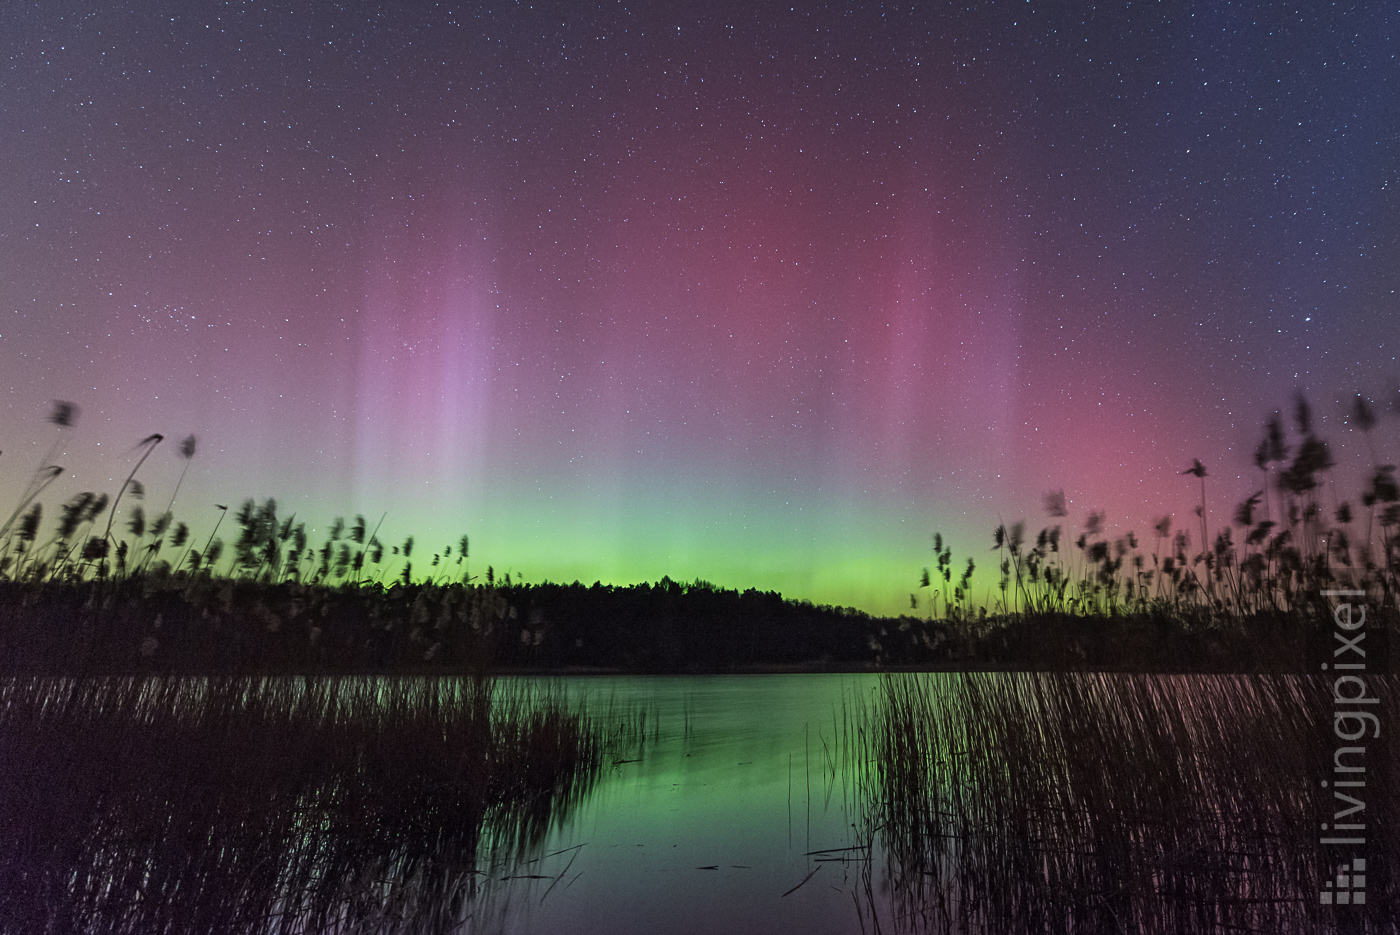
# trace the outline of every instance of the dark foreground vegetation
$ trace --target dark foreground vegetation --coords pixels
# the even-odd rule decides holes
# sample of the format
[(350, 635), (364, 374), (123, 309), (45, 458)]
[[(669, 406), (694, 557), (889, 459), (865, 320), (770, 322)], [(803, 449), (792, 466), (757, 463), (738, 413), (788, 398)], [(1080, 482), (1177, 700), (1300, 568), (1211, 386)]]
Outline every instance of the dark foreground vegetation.
[[(491, 672), (585, 668), (664, 672), (781, 666), (1305, 673), (1309, 675), (889, 674), (872, 710), (853, 702), (831, 760), (866, 844), (823, 859), (855, 861), (864, 881), (861, 920), (914, 932), (1307, 932), (1319, 930), (1319, 888), (1335, 855), (1318, 844), (1318, 827), (1336, 812), (1321, 783), (1335, 761), (1331, 687), (1316, 667), (1338, 653), (1330, 590), (1347, 589), (1366, 612), (1365, 670), (1380, 720), (1392, 713), (1398, 691), (1388, 646), (1400, 620), (1400, 494), (1391, 465), (1375, 465), (1356, 507), (1338, 498), (1328, 481), (1331, 459), (1300, 400), (1293, 441), (1274, 418), (1256, 455), (1262, 485), (1213, 536), (1206, 522), (1206, 468), (1197, 462), (1184, 473), (1200, 485), (1199, 533), (1159, 520), (1149, 541), (1107, 534), (1103, 516), (1090, 514), (1076, 537), (1059, 521), (1030, 538), (1020, 523), (994, 531), (996, 585), (974, 594), (974, 561), (956, 562), (940, 536), (905, 617), (886, 619), (698, 582), (627, 586), (535, 584), (469, 573), (467, 537), (429, 556), (380, 542), (377, 523), (336, 521), (319, 547), (270, 500), (233, 511), (227, 551), (215, 531), (199, 544), (167, 508), (150, 520), (131, 503), (145, 493), (134, 476), (162, 438), (151, 435), (117, 496), (78, 494), (47, 527), (37, 498), (61, 469), (40, 469), (0, 535), (0, 932), (447, 932), (502, 928), (515, 879), (537, 879), (544, 898), (563, 877), (538, 873), (538, 844), (590, 788), (611, 751), (644, 738), (638, 718), (592, 718), (557, 699), (500, 694)], [(1397, 747), (1382, 735), (1365, 746), (1365, 819), (1371, 851), (1365, 931), (1393, 932), (1400, 909), (1386, 868), (1395, 866)], [(1375, 417), (1359, 399), (1354, 424), (1368, 434)], [(1067, 522), (1063, 496), (1049, 496), (1046, 511)], [(60, 405), (52, 420), (65, 431), (74, 413)]]
[[(1062, 493), (1045, 498), (1053, 524), (1030, 537), (1023, 522), (996, 528), (992, 540), (994, 586), (974, 577), (975, 559), (957, 560), (940, 535), (933, 538), (934, 564), (924, 570), (905, 617), (884, 620), (850, 609), (787, 601), (777, 594), (670, 581), (632, 586), (533, 584), (471, 573), (468, 536), (427, 555), (410, 536), (397, 546), (380, 540), (381, 522), (334, 520), (318, 547), (295, 515), (280, 515), (275, 500), (247, 501), (234, 512), (221, 505), (213, 532), (200, 543), (173, 513), (179, 482), (161, 512), (147, 516), (138, 472), (164, 438), (153, 434), (136, 446), (136, 462), (115, 496), (83, 492), (59, 507), (57, 522), (45, 521), (40, 495), (63, 471), (45, 456), (0, 532), (0, 674), (80, 674), (459, 673), (506, 669), (608, 669), (651, 672), (716, 671), (783, 666), (846, 668), (897, 666), (1039, 670), (1302, 671), (1331, 636), (1332, 589), (1359, 591), (1368, 614), (1369, 665), (1387, 668), (1389, 639), (1400, 625), (1400, 487), (1391, 464), (1381, 464), (1371, 437), (1378, 419), (1369, 402), (1358, 395), (1348, 421), (1363, 434), (1373, 462), (1356, 501), (1340, 499), (1330, 474), (1334, 462), (1303, 397), (1295, 402), (1291, 435), (1280, 415), (1269, 419), (1254, 458), (1260, 486), (1220, 529), (1208, 526), (1207, 469), (1197, 460), (1182, 476), (1200, 492), (1195, 523), (1156, 522), (1150, 536), (1110, 535), (1103, 514), (1090, 513), (1074, 533)], [(76, 419), (76, 406), (59, 402), (50, 418), (61, 441)], [(197, 448), (192, 435), (178, 449), (187, 467)]]
[[(329, 586), (148, 573), (115, 580), (33, 583), (0, 581), (0, 675), (273, 674), (464, 674), (494, 671), (616, 670), (646, 672), (738, 671), (763, 668), (858, 669), (894, 666), (1015, 670), (1312, 671), (1333, 628), (1330, 609), (1321, 603), (1238, 618), (1191, 616), (1150, 609), (1099, 615), (1049, 611), (931, 620), (908, 617), (883, 620), (852, 610), (784, 600), (779, 594), (663, 582), (626, 587), (542, 584), (501, 586), (410, 584)], [(1386, 636), (1395, 629), (1395, 615), (1375, 608), (1367, 622), (1371, 669), (1384, 667)]]
[(608, 750), (636, 741), (637, 726), (620, 711), (600, 719), (558, 697), (500, 689), (487, 679), (168, 679), (8, 680), (0, 689), (0, 933), (42, 933), (415, 933), (484, 931), (499, 926), (514, 876), (529, 877), (532, 851), (594, 784)]
[[(1400, 906), (1392, 870), (1400, 856), (1400, 802), (1386, 780), (1400, 769), (1400, 745), (1381, 739), (1343, 755), (1368, 841), (1364, 846), (1321, 845), (1319, 829), (1340, 807), (1322, 780), (1335, 780), (1331, 683), (1317, 677), (947, 673), (887, 675), (872, 706), (852, 698), (830, 765), (831, 781), (846, 784), (870, 848), (827, 857), (857, 863), (865, 879), (863, 917), (903, 932), (964, 933), (1400, 932)], [(1364, 905), (1320, 905), (1340, 860), (1367, 858)], [(1400, 682), (1384, 676), (1371, 683), (1383, 711), (1393, 711)]]

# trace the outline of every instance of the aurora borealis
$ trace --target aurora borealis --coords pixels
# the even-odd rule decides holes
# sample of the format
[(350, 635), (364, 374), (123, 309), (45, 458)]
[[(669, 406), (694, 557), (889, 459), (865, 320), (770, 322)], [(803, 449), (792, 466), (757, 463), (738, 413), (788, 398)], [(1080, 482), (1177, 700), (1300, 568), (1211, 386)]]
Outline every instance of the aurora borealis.
[[(1258, 486), (1250, 458), (1264, 418), (1306, 389), (1339, 463), (1370, 455), (1345, 418), (1355, 392), (1389, 400), (1398, 386), (1396, 14), (1371, 3), (1348, 7), (1159, 4), (807, 5), (221, 4), (12, 3), (0, 15), (0, 390), (0, 502), (9, 507), (55, 436), (44, 418), (54, 398), (82, 405), (46, 507), (80, 490), (115, 490), (131, 465), (130, 446), (153, 431), (168, 437), (140, 474), (160, 507), (180, 474), (177, 439), (194, 432), (200, 445), (174, 511), (198, 530), (212, 527), (216, 504), (267, 496), (321, 528), (337, 515), (385, 515), (386, 542), (412, 534), (429, 550), (471, 534), (474, 563), (563, 581), (705, 580), (888, 613), (905, 607), (935, 529), (980, 560), (997, 519), (1040, 521), (1043, 492), (1064, 488), (1074, 522), (1102, 508), (1115, 528), (1144, 531), (1164, 512), (1189, 524), (1198, 486), (1180, 473), (1199, 457), (1210, 469), (1212, 523)], [(1384, 413), (1372, 442), (1393, 462), (1400, 416)]]

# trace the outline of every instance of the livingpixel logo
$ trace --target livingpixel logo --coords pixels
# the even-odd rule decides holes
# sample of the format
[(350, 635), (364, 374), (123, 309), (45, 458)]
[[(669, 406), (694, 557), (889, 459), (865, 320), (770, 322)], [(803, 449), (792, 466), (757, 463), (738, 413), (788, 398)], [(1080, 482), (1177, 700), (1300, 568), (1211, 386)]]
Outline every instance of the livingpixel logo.
[(1366, 609), (1364, 603), (1352, 603), (1346, 598), (1365, 598), (1364, 590), (1323, 590), (1324, 597), (1345, 599), (1333, 608), (1334, 624), (1331, 661), (1322, 663), (1321, 670), (1337, 673), (1332, 684), (1333, 732), (1340, 744), (1334, 748), (1332, 778), (1321, 782), (1322, 788), (1331, 790), (1331, 800), (1321, 811), (1331, 813), (1331, 821), (1321, 823), (1322, 835), (1318, 842), (1325, 847), (1347, 847), (1349, 854), (1344, 858), (1333, 850), (1324, 852), (1329, 875), (1334, 867), (1336, 873), (1325, 881), (1319, 895), (1321, 904), (1335, 906), (1366, 905), (1366, 858), (1354, 855), (1367, 845), (1366, 803), (1367, 797), (1367, 741), (1380, 738), (1380, 718), (1375, 707), (1379, 702), (1366, 680)]
[(1327, 880), (1321, 893), (1321, 903), (1325, 905), (1360, 905), (1366, 903), (1365, 880), (1366, 859), (1362, 858), (1354, 858), (1349, 862), (1338, 865), (1335, 880)]

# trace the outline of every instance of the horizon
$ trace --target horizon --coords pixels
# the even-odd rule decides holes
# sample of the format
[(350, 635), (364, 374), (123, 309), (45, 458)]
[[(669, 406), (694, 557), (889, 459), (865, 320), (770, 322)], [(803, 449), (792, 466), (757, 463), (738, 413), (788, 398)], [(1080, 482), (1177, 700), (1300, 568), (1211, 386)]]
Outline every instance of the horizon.
[[(199, 439), (173, 512), (196, 531), (214, 526), (215, 505), (270, 497), (320, 530), (337, 517), (386, 515), (383, 541), (436, 549), (470, 535), (473, 567), (562, 582), (705, 581), (888, 616), (905, 612), (935, 533), (983, 567), (998, 522), (1045, 526), (1044, 493), (1065, 490), (1071, 529), (1102, 509), (1113, 534), (1146, 533), (1163, 513), (1189, 529), (1199, 494), (1191, 459), (1206, 464), (1211, 529), (1259, 486), (1251, 458), (1267, 417), (1305, 391), (1338, 466), (1334, 495), (1354, 503), (1369, 465), (1396, 462), (1397, 317), (1395, 95), (1386, 90), (1394, 28), (1388, 12), (1079, 10), (1000, 3), (978, 11), (705, 8), (449, 10), (415, 2), (391, 13), (238, 8), (191, 12), (143, 0), (130, 8), (26, 9), (10, 14), (0, 42), (11, 65), (0, 154), (0, 358), (10, 390), (0, 411), (0, 507), (7, 515), (54, 437), (52, 399), (83, 407), (57, 461), (67, 473), (43, 495), (47, 521), (77, 491), (117, 493), (139, 438), (166, 435), (141, 472), (149, 514), (162, 509), (180, 475), (179, 438)], [(1357, 392), (1387, 408), (1369, 439), (1347, 422)]]
[[(542, 562), (547, 572), (528, 576), (526, 568), (493, 562), (490, 555), (482, 556), (472, 533), (465, 533), (473, 542), (466, 570), (474, 584), (485, 580), (487, 568), (495, 569), (496, 581), (510, 574), (517, 584), (595, 585), (624, 587), (656, 584), (665, 578), (683, 586), (705, 584), (726, 590), (776, 592), (791, 601), (808, 601), (819, 606), (856, 609), (878, 617), (926, 614), (925, 592), (908, 588), (895, 600), (887, 600), (872, 606), (838, 599), (841, 592), (833, 590), (794, 593), (751, 576), (716, 580), (701, 574), (679, 575), (664, 571), (652, 577), (595, 576), (592, 580), (576, 574), (568, 577), (568, 562)], [(143, 444), (128, 446), (109, 466), (121, 468), (112, 479), (112, 488), (91, 491), (111, 495), (120, 490), (125, 473), (139, 462), (142, 466), (135, 478), (140, 486), (126, 492), (112, 529), (115, 540), (129, 538), (124, 529), (134, 507), (140, 507), (148, 524), (172, 505), (172, 522), (188, 522), (194, 517), (184, 510), (189, 506), (185, 482), (195, 475), (194, 469), (202, 449), (196, 435), (193, 455), (186, 459), (182, 447), (188, 440), (173, 439), (164, 435), (150, 450), (152, 457), (142, 460)], [(1057, 517), (1049, 514), (1047, 498), (1062, 491), (1046, 491), (1040, 500), (1039, 516), (1021, 515), (1004, 519), (998, 513), (996, 522), (1007, 527), (1023, 522), (1029, 540), (1042, 529), (1060, 527), (1065, 534), (1061, 551), (1072, 563), (1075, 550), (1071, 544), (1091, 514), (1099, 514), (1103, 531), (1090, 539), (1116, 540), (1130, 533), (1138, 535), (1140, 551), (1150, 555), (1151, 527), (1164, 516), (1171, 522), (1173, 534), (1183, 530), (1192, 542), (1190, 552), (1200, 547), (1195, 532), (1199, 519), (1194, 504), (1182, 511), (1157, 511), (1137, 525), (1130, 519), (1124, 523), (1089, 505), (1077, 510), (1078, 505), (1066, 496), (1067, 516)], [(384, 578), (391, 566), (396, 570), (390, 581), (403, 569), (398, 562), (399, 546), (406, 537), (414, 538), (415, 583), (436, 576), (426, 563), (428, 556), (450, 551), (442, 565), (456, 567), (460, 537), (440, 541), (420, 535), (412, 529), (395, 529), (386, 511), (377, 519), (371, 514), (341, 511), (332, 518), (309, 517), (288, 509), (283, 501), (274, 496), (279, 520), (293, 519), (304, 524), (312, 549), (317, 548), (334, 522), (345, 521), (347, 527), (358, 518), (366, 521), (366, 537), (377, 536), (385, 548), (385, 564), (365, 573), (365, 578)], [(1386, 461), (1373, 441), (1363, 436), (1364, 454), (1374, 459), (1336, 463), (1325, 478), (1327, 486), (1321, 501), (1330, 524), (1337, 503), (1349, 503), (1355, 511), (1361, 509), (1359, 498), (1361, 486), (1377, 465)], [(995, 613), (994, 561), (991, 554), (998, 551), (995, 545), (985, 551), (977, 547), (993, 540), (993, 529), (989, 526), (983, 534), (964, 541), (954, 534), (938, 531), (946, 546), (952, 549), (952, 565), (955, 578), (969, 557), (977, 561), (978, 569), (974, 579), (974, 602)], [(1249, 495), (1260, 493), (1264, 479), (1239, 474), (1223, 477), (1208, 472), (1207, 479), (1215, 494), (1207, 496), (1207, 520), (1212, 541), (1223, 526), (1240, 527), (1231, 518), (1239, 502)], [(230, 535), (239, 528), (233, 516), (246, 502), (261, 507), (268, 497), (238, 497), (210, 506), (216, 518), (201, 527), (196, 519), (190, 526), (190, 548), (215, 537), (229, 548), (235, 540)], [(58, 441), (51, 441), (48, 451), (63, 451), (72, 446), (61, 443), (75, 431), (82, 417), (81, 408), (68, 401), (52, 401), (48, 417), (38, 421), (48, 426), (49, 435), (58, 434)], [(57, 506), (78, 491), (77, 478), (69, 476), (65, 487), (62, 475), (33, 501), (43, 506), (44, 518), (39, 541), (44, 541), (53, 530)], [(1312, 410), (1312, 433), (1323, 440), (1334, 457), (1343, 450), (1355, 456), (1358, 447), (1350, 417), (1333, 421), (1333, 427), (1347, 431), (1350, 445), (1338, 445), (1328, 437), (1327, 420)], [(1277, 409), (1292, 456), (1302, 435), (1299, 426)], [(58, 429), (53, 423), (59, 406), (72, 406), (71, 422)], [(1387, 416), (1400, 417), (1400, 404), (1394, 401), (1383, 407), (1377, 425), (1385, 426)], [(1280, 494), (1277, 484), (1280, 467), (1269, 472), (1269, 488), (1277, 511)], [(161, 463), (155, 456), (159, 450), (168, 455), (163, 474), (152, 488), (149, 472), (161, 474)], [(236, 572), (229, 564), (231, 552), (226, 548), (220, 564), (229, 575)], [(932, 565), (930, 543), (925, 543), (928, 556), (912, 575)], [(1177, 473), (1188, 487), (1200, 484), (1185, 471)], [(0, 473), (0, 491), (8, 481), (13, 488), (17, 477)], [(916, 592), (921, 598), (917, 608), (911, 608), (906, 601)], [(1235, 482), (1223, 495), (1219, 488), (1222, 482)], [(102, 526), (111, 508), (96, 520)], [(1230, 488), (1240, 491), (1238, 497), (1228, 497)], [(168, 498), (161, 484), (173, 488)], [(175, 558), (174, 554), (161, 556), (167, 560)], [(834, 593), (839, 596), (834, 600), (825, 595)], [(910, 575), (899, 575), (907, 583)], [(1372, 409), (1381, 408), (1371, 400)], [(50, 459), (55, 464), (65, 458)]]

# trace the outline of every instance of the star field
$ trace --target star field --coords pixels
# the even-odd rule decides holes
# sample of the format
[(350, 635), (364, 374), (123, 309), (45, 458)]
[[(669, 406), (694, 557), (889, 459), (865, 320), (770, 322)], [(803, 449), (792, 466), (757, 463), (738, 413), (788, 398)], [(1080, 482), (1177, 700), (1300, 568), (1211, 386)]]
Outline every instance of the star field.
[[(1377, 7), (1136, 4), (1089, 10), (1063, 4), (801, 6), (502, 4), (78, 4), (13, 4), (0, 17), (0, 502), (15, 497), (54, 435), (43, 419), (52, 398), (82, 404), (55, 496), (119, 485), (131, 445), (154, 430), (201, 443), (175, 512), (197, 528), (216, 519), (212, 504), (268, 496), (320, 526), (336, 515), (387, 513), (385, 533), (447, 543), (468, 532), (481, 562), (556, 580), (696, 579), (892, 613), (905, 603), (936, 528), (963, 554), (984, 554), (997, 518), (1039, 520), (1043, 491), (1065, 488), (1073, 517), (1104, 508), (1115, 528), (1144, 530), (1163, 512), (1188, 516), (1197, 490), (1180, 473), (1197, 456), (1210, 467), (1216, 517), (1255, 488), (1249, 457), (1266, 416), (1306, 389), (1341, 462), (1365, 448), (1344, 423), (1350, 398), (1391, 394), (1397, 369), (1396, 14)], [(172, 486), (182, 465), (172, 446), (142, 470), (153, 499)], [(1375, 436), (1391, 461), (1398, 457), (1394, 415)]]

